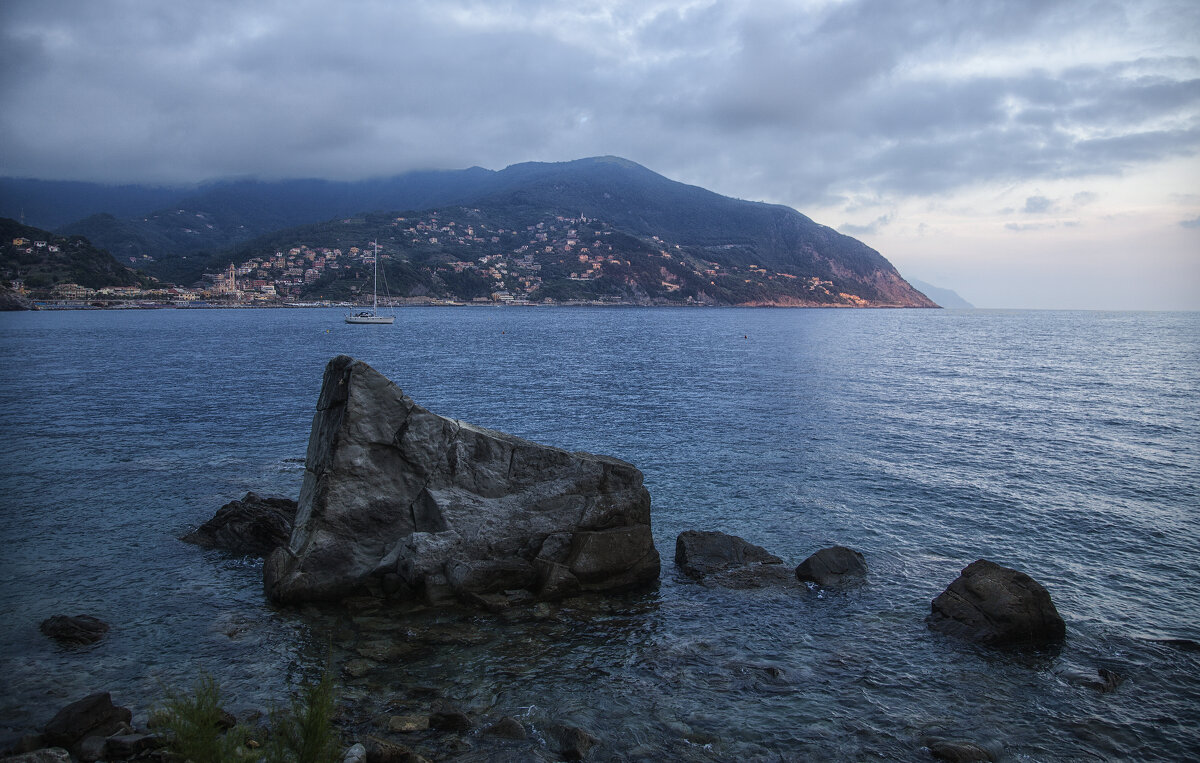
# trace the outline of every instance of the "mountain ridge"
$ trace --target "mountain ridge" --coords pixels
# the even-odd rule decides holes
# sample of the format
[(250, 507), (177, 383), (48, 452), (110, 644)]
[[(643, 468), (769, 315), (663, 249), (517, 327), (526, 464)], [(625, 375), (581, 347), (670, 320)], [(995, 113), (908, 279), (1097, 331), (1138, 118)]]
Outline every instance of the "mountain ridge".
[[(475, 167), (462, 170), (430, 170), (353, 183), (309, 179), (281, 181), (235, 180), (189, 189), (168, 206), (133, 218), (97, 213), (61, 227), (59, 233), (82, 235), (121, 259), (162, 280), (186, 281), (244, 255), (247, 244), (260, 239), (279, 239), (281, 233), (342, 218), (382, 213), (397, 217), (439, 209), (478, 209), (501, 230), (562, 217), (600, 220), (613, 231), (634, 236), (654, 247), (665, 241), (690, 258), (693, 273), (710, 270), (760, 268), (779, 275), (781, 284), (764, 284), (760, 294), (751, 294), (741, 287), (724, 289), (718, 303), (751, 304), (810, 304), (812, 289), (790, 288), (785, 279), (815, 279), (850, 304), (932, 307), (934, 303), (906, 282), (881, 253), (786, 206), (732, 199), (700, 187), (677, 182), (622, 157), (604, 156), (561, 162), (524, 162), (496, 171)], [(685, 290), (697, 300), (713, 298), (699, 281)], [(640, 283), (622, 293), (655, 293), (654, 284)], [(624, 276), (645, 281), (652, 271), (644, 269)], [(472, 252), (455, 250), (444, 255), (458, 257)]]

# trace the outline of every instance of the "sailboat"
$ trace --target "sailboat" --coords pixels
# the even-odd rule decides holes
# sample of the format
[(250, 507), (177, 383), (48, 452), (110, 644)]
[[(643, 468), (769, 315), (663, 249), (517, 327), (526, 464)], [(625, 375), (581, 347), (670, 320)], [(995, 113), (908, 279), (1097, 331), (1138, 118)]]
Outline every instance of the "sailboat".
[(373, 303), (371, 311), (363, 311), (345, 316), (345, 322), (349, 324), (393, 324), (395, 316), (378, 314), (378, 297), (377, 293), (378, 281), (378, 245), (375, 241), (373, 262), (374, 266), (374, 280)]

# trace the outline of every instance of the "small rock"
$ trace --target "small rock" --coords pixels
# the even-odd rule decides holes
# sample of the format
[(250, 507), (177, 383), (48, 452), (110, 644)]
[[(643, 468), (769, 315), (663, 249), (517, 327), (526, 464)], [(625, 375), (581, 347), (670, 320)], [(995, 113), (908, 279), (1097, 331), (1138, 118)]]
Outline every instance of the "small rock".
[(262, 496), (248, 491), (241, 500), (234, 500), (221, 507), (213, 517), (194, 531), (183, 536), (181, 540), (207, 548), (217, 548), (234, 553), (263, 557), (268, 555), (276, 548), (289, 542), (297, 509), (297, 502), (286, 497)]
[(360, 743), (356, 743), (346, 750), (342, 763), (367, 763), (367, 751), (365, 746)]
[(89, 615), (81, 615), (73, 616), (57, 615), (44, 620), (40, 625), (40, 629), (43, 634), (64, 644), (73, 645), (84, 645), (94, 643), (100, 640), (108, 630), (110, 626), (97, 618)]
[(950, 586), (931, 603), (931, 614), (925, 619), (928, 627), (941, 633), (993, 646), (1045, 644), (1060, 640), (1065, 636), (1065, 624), (1054, 606), (1046, 589), (1024, 573), (983, 560), (970, 563)]
[(428, 720), (430, 728), (442, 731), (457, 733), (469, 730), (472, 725), (470, 718), (462, 711), (446, 703), (439, 703), (431, 713)]
[(565, 760), (572, 761), (584, 760), (595, 745), (599, 744), (599, 740), (584, 730), (577, 727), (563, 727), (558, 734), (559, 752)]
[(928, 748), (934, 758), (955, 763), (991, 762), (996, 760), (994, 754), (984, 747), (971, 741), (930, 737), (923, 741), (924, 746)]
[(93, 763), (104, 758), (106, 745), (107, 740), (102, 736), (88, 736), (75, 746), (74, 750), (77, 758), (83, 763)]
[(427, 759), (414, 752), (406, 746), (397, 744), (373, 737), (369, 737), (366, 742), (367, 752), (366, 763), (428, 763)]
[(154, 734), (145, 734), (132, 733), (111, 736), (107, 738), (104, 753), (104, 759), (126, 759), (134, 757), (146, 751), (163, 746), (165, 740), (161, 736)]
[(398, 715), (396, 716), (391, 716), (388, 721), (388, 730), (397, 733), (411, 733), (426, 730), (430, 728), (430, 717), (422, 715)]
[(67, 750), (59, 747), (51, 747), (28, 752), (2, 759), (4, 763), (71, 763), (71, 759)]
[(528, 735), (526, 730), (520, 722), (510, 716), (504, 716), (496, 723), (484, 729), (483, 734), (503, 738), (521, 740), (526, 739)]
[(1092, 670), (1064, 670), (1056, 674), (1073, 686), (1085, 687), (1103, 693), (1107, 693), (1116, 689), (1124, 680), (1121, 675), (1103, 668)]
[(761, 547), (750, 543), (739, 537), (717, 532), (688, 530), (677, 536), (675, 562), (687, 576), (697, 579), (716, 573), (753, 564), (775, 565), (782, 564), (782, 559), (771, 554)]
[(377, 667), (376, 663), (368, 659), (354, 659), (343, 664), (342, 671), (347, 677), (354, 678), (362, 678), (368, 674)]
[(47, 744), (68, 748), (89, 736), (107, 736), (121, 729), (122, 724), (127, 723), (132, 719), (132, 712), (127, 708), (113, 706), (109, 692), (100, 692), (88, 696), (65, 707), (56, 714), (43, 730), (43, 735)]
[(802, 582), (814, 582), (823, 587), (835, 587), (861, 581), (865, 577), (867, 570), (863, 555), (859, 552), (843, 546), (832, 546), (818, 551), (803, 561), (796, 569), (795, 573), (798, 580)]

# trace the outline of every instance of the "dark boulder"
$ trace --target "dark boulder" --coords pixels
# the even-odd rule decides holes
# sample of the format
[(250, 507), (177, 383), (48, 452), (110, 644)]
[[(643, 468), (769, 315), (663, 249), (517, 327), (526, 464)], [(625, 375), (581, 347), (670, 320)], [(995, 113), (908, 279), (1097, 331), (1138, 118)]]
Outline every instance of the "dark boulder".
[(280, 546), (286, 545), (290, 539), (297, 510), (297, 502), (286, 497), (262, 496), (248, 491), (241, 500), (235, 500), (222, 506), (212, 518), (195, 530), (183, 536), (181, 540), (207, 548), (217, 548), (234, 553), (265, 557)]
[(435, 705), (429, 716), (429, 728), (441, 731), (457, 733), (468, 731), (473, 725), (468, 715), (452, 705), (443, 702)]
[(926, 620), (929, 627), (938, 632), (992, 646), (1039, 645), (1061, 640), (1065, 635), (1065, 625), (1045, 588), (1024, 573), (984, 560), (978, 560), (967, 566), (945, 591), (932, 601), (931, 613)]
[(695, 579), (701, 579), (707, 576), (753, 565), (781, 565), (783, 560), (762, 548), (736, 536), (714, 531), (700, 531), (691, 530), (680, 533), (676, 541), (675, 564), (687, 575)]
[(414, 752), (409, 748), (403, 745), (374, 737), (368, 737), (365, 743), (367, 763), (429, 763), (427, 759)]
[(580, 761), (586, 759), (593, 747), (599, 744), (600, 740), (581, 728), (575, 727), (560, 727), (555, 734), (559, 753), (566, 761)]
[(109, 693), (101, 692), (90, 695), (63, 708), (54, 717), (44, 728), (43, 735), (46, 745), (69, 748), (87, 737), (94, 736), (106, 737), (124, 729), (132, 718), (132, 712), (127, 708), (114, 706)]
[(100, 640), (109, 629), (109, 625), (93, 616), (87, 615), (68, 616), (62, 615), (57, 615), (44, 620), (40, 625), (40, 631), (45, 635), (67, 645), (84, 645), (94, 643)]
[(264, 590), (272, 600), (283, 603), (343, 599), (387, 585), (395, 595), (419, 597), (434, 605), (462, 601), (502, 609), (506, 601), (557, 598), (578, 593), (614, 591), (653, 584), (659, 577), (659, 559), (650, 530), (650, 497), (638, 468), (611, 457), (562, 450), (436, 415), (418, 406), (393, 383), (365, 363), (340, 355), (327, 365), (310, 436), (304, 478), (294, 529), (288, 543), (272, 552), (264, 567)]
[(803, 561), (795, 570), (796, 578), (802, 582), (813, 582), (822, 587), (836, 587), (863, 581), (868, 570), (861, 552), (842, 546), (832, 546), (818, 551)]
[(526, 739), (528, 734), (523, 725), (517, 720), (510, 716), (504, 716), (499, 721), (483, 730), (483, 734), (507, 739), (522, 740)]

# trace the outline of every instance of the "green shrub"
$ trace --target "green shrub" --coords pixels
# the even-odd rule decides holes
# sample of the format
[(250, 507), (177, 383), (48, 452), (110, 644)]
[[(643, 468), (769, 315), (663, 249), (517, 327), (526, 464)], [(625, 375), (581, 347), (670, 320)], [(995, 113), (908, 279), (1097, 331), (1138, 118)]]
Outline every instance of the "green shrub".
[(227, 725), (221, 705), (220, 692), (217, 682), (211, 675), (203, 672), (194, 685), (190, 695), (169, 691), (163, 708), (155, 714), (158, 721), (173, 733), (169, 748), (184, 759), (193, 763), (226, 763), (243, 759), (239, 752), (239, 733), (223, 733), (223, 727)]
[(336, 763), (341, 760), (341, 747), (338, 735), (332, 724), (334, 705), (334, 683), (332, 671), (328, 666), (317, 683), (304, 683), (299, 694), (293, 697), (289, 711), (277, 711), (272, 713), (271, 738), (266, 750), (267, 763)]

